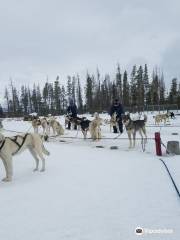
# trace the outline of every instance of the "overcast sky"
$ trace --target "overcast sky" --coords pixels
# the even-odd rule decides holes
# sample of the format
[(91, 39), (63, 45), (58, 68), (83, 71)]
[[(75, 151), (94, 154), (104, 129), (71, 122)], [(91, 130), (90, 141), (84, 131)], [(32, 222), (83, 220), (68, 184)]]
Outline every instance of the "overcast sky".
[(9, 81), (10, 76), (15, 83), (45, 82), (47, 74), (52, 82), (58, 74), (63, 82), (68, 74), (72, 75), (78, 73), (83, 77), (88, 69), (94, 73), (98, 65), (102, 74), (114, 72), (118, 61), (123, 69), (127, 68), (130, 69), (133, 64), (143, 64), (147, 63), (151, 68), (157, 65), (164, 71), (167, 84), (173, 76), (180, 78), (180, 0), (170, 0), (172, 1), (160, 0), (80, 0), (0, 0), (0, 68), (1, 98), (4, 91), (4, 87)]

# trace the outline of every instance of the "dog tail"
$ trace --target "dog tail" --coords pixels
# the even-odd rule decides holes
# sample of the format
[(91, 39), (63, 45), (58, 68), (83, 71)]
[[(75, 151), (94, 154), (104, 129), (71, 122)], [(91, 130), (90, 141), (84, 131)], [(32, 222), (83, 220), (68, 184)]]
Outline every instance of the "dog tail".
[(50, 155), (49, 151), (45, 148), (43, 144), (42, 145), (42, 150), (45, 155), (49, 156)]

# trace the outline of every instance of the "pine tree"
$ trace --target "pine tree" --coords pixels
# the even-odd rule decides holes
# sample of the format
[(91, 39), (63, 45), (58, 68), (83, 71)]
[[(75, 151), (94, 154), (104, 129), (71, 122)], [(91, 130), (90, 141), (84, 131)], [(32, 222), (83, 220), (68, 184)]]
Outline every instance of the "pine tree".
[(4, 97), (6, 100), (7, 107), (8, 113), (8, 115), (10, 111), (9, 100), (9, 93), (7, 87), (5, 89), (5, 93)]
[(147, 64), (145, 64), (143, 76), (144, 90), (144, 103), (145, 105), (149, 105), (151, 104), (150, 91), (150, 86), (148, 73), (148, 69)]
[(140, 106), (144, 106), (144, 87), (143, 74), (143, 70), (142, 66), (140, 66), (137, 72), (136, 78), (137, 86), (137, 91), (136, 89), (137, 97), (137, 105)]
[(180, 107), (180, 84), (179, 82), (178, 87), (177, 100), (178, 110)]
[(21, 111), (20, 106), (18, 94), (17, 89), (13, 86), (12, 79), (11, 81), (11, 87), (12, 101), (12, 111), (14, 115), (14, 116), (18, 114), (20, 114)]
[[(117, 93), (117, 86), (115, 82), (113, 82), (112, 85), (111, 89), (112, 99), (116, 99), (118, 97), (116, 96), (120, 96), (121, 95)], [(122, 101), (122, 98), (119, 99)], [(106, 96), (106, 98), (107, 98), (107, 97)]]
[(43, 93), (42, 94), (45, 105), (46, 107), (48, 100), (48, 84), (49, 86), (48, 82), (46, 82), (44, 88), (43, 89)]
[(32, 113), (33, 111), (32, 100), (31, 91), (29, 87), (28, 86), (27, 92), (28, 90), (28, 107), (29, 111), (28, 112)]
[(35, 111), (37, 114), (38, 112), (38, 107), (37, 98), (36, 85), (35, 84), (33, 85), (32, 96), (31, 96), (33, 111)]
[(28, 112), (28, 93), (27, 88), (23, 85), (21, 88), (21, 105), (22, 103), (24, 113), (27, 114)]
[(94, 76), (93, 76), (94, 80), (94, 84), (93, 89), (94, 89), (93, 98), (93, 105), (94, 111), (98, 112), (102, 111), (101, 96), (101, 89), (100, 74), (99, 69), (97, 69), (97, 79), (94, 78)]
[(13, 86), (12, 79), (10, 84), (11, 88), (12, 100), (12, 111), (14, 115), (17, 113), (17, 109), (16, 96), (17, 93), (15, 87)]
[(66, 87), (62, 86), (61, 91), (61, 97), (62, 109), (62, 113), (66, 113), (67, 106), (66, 93), (65, 88)]
[(36, 90), (37, 104), (38, 113), (41, 113), (42, 109), (42, 98), (40, 88), (40, 86), (38, 85)]
[(42, 100), (43, 98), (42, 103), (42, 115), (47, 115), (49, 112), (48, 97), (49, 93), (48, 95), (49, 85), (48, 81), (47, 81), (44, 86), (42, 92)]
[(130, 98), (131, 105), (137, 105), (137, 86), (136, 71), (136, 65), (134, 65), (131, 73), (131, 79), (130, 90), (131, 100)]
[(105, 77), (103, 84), (104, 86), (103, 85), (104, 91), (104, 95), (103, 93), (104, 97), (103, 99), (104, 105), (103, 110), (105, 110), (109, 109), (109, 107), (111, 104), (111, 102), (114, 96), (113, 95), (113, 86), (112, 86), (109, 74), (106, 74)]
[(92, 86), (92, 112), (100, 111), (99, 110), (99, 103), (97, 101), (97, 90), (98, 86), (95, 75), (94, 74), (91, 76)]
[(61, 90), (59, 82), (59, 77), (57, 77), (55, 82), (54, 83), (54, 102), (55, 106), (56, 114), (60, 114), (61, 110), (61, 105), (60, 100)]
[(173, 78), (171, 83), (171, 87), (169, 95), (169, 103), (171, 104), (175, 104), (177, 101), (178, 91), (177, 87), (178, 87), (177, 83), (177, 79), (175, 78)]
[(129, 89), (129, 85), (127, 76), (127, 72), (125, 70), (123, 77), (123, 100), (124, 106), (128, 107), (130, 103), (129, 100), (130, 96)]
[(4, 114), (3, 113), (3, 109), (0, 103), (0, 117), (2, 118)]
[(77, 75), (77, 100), (78, 112), (81, 113), (83, 112), (83, 107), (82, 92), (80, 82), (79, 75)]
[(51, 83), (49, 83), (48, 88), (48, 104), (50, 111), (51, 114), (55, 114), (54, 98), (54, 91), (53, 84)]
[(165, 104), (165, 86), (164, 77), (163, 73), (162, 73), (159, 84), (159, 93), (160, 103), (161, 105)]
[(120, 71), (120, 67), (119, 64), (118, 64), (116, 76), (116, 84), (117, 90), (116, 92), (114, 88), (113, 91), (114, 93), (112, 94), (116, 94), (118, 95), (114, 95), (114, 99), (115, 98), (117, 97), (122, 103), (123, 99), (122, 94), (123, 96), (122, 91), (122, 76)]
[(76, 101), (76, 79), (74, 75), (72, 78), (72, 97), (74, 104)]
[(156, 68), (153, 72), (153, 77), (151, 85), (151, 100), (153, 105), (159, 105), (160, 103), (160, 101), (159, 94), (160, 96), (159, 91), (159, 77), (157, 71), (157, 70)]
[(93, 110), (93, 84), (92, 79), (87, 72), (86, 85), (86, 89), (85, 87), (86, 93), (85, 95), (86, 99), (86, 110), (90, 112), (94, 111)]
[(106, 91), (106, 87), (105, 84), (106, 86), (105, 79), (101, 84), (101, 105), (103, 110), (107, 109), (106, 108), (106, 99), (107, 95)]
[[(12, 114), (11, 115), (11, 116), (15, 116), (14, 111), (13, 101), (10, 99), (9, 102), (9, 114)], [(9, 116), (10, 116), (10, 115), (9, 115)]]
[(70, 76), (66, 77), (68, 78), (67, 83), (67, 97), (69, 101), (72, 97), (72, 84), (71, 77)]

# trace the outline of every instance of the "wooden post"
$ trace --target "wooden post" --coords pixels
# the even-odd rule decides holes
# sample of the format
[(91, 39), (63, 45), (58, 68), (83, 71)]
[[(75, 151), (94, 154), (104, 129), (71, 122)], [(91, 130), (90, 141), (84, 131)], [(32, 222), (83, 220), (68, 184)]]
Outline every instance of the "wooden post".
[(160, 132), (155, 132), (155, 138), (156, 152), (157, 157), (158, 156), (162, 156), (161, 143)]

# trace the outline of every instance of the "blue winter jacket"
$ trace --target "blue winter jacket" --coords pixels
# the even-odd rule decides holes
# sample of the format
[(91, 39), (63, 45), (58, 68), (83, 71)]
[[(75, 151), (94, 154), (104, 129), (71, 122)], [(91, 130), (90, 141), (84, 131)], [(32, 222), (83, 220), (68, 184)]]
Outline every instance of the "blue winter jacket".
[(77, 117), (77, 108), (76, 104), (72, 104), (74, 105), (69, 105), (67, 109), (67, 114), (73, 117)]
[(121, 118), (121, 115), (124, 114), (124, 110), (121, 104), (120, 103), (118, 104), (113, 104), (111, 107), (110, 112), (110, 116), (112, 116), (116, 111), (117, 117)]

